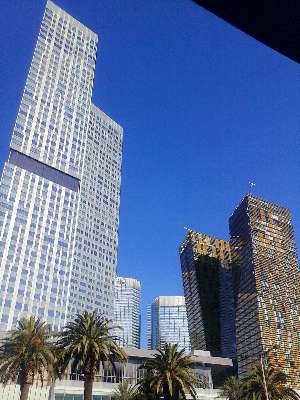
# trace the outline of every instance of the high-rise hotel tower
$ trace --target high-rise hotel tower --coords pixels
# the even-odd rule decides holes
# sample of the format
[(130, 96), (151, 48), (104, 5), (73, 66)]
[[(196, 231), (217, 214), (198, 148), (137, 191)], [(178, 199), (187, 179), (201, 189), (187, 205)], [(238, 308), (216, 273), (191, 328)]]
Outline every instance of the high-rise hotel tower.
[(293, 387), (300, 387), (300, 277), (295, 240), (293, 230), (291, 215), (288, 209), (252, 195), (247, 195), (231, 216), (229, 222), (233, 252), (237, 268), (234, 277), (237, 301), (236, 314), (237, 357), (239, 373), (242, 377), (251, 365), (262, 357), (268, 357), (269, 361), (278, 367), (286, 373)]
[(22, 315), (36, 315), (49, 322), (54, 329), (59, 329), (72, 314), (85, 310), (96, 310), (112, 315), (119, 215), (122, 138), (122, 128), (95, 106), (91, 102), (98, 36), (49, 0), (46, 6), (11, 140), (9, 159), (5, 164), (0, 184), (0, 279), (1, 287), (0, 310), (0, 330), (10, 329)]
[(184, 349), (186, 352), (190, 351), (190, 341), (188, 329), (187, 317), (185, 299), (183, 296), (160, 296), (155, 298), (151, 305), (148, 306), (147, 315), (147, 345), (148, 349), (158, 349), (163, 347), (166, 343), (171, 344), (177, 344), (180, 350)]
[(269, 363), (279, 368), (287, 374), (291, 387), (300, 388), (300, 275), (291, 215), (288, 209), (248, 193), (229, 219), (230, 241), (219, 240), (190, 230), (180, 249), (180, 254), (184, 288), (185, 292), (190, 335), (193, 348), (209, 350), (216, 354), (220, 353), (229, 357), (236, 358), (239, 376), (243, 377), (252, 366), (267, 359)]
[(192, 348), (194, 349), (210, 351), (215, 356), (219, 356), (235, 358), (235, 338), (234, 303), (231, 273), (232, 263), (230, 242), (218, 239), (211, 236), (190, 230), (189, 231), (184, 241), (180, 247), (180, 258), (182, 271), (183, 283), (187, 309), (188, 324)]
[(132, 278), (117, 277), (115, 284), (114, 322), (116, 326), (114, 334), (117, 336), (117, 343), (122, 347), (131, 347), (140, 348), (141, 324), (141, 284), (139, 280)]

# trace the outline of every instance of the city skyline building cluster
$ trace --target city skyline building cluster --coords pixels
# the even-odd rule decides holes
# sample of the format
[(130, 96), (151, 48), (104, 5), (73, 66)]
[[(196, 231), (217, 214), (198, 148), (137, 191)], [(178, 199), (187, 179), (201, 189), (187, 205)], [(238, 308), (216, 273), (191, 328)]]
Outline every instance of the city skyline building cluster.
[[(22, 316), (32, 315), (48, 322), (54, 330), (60, 330), (73, 315), (96, 310), (120, 326), (115, 332), (120, 346), (141, 348), (141, 283), (137, 279), (116, 277), (122, 157), (123, 128), (93, 103), (92, 98), (98, 39), (96, 34), (49, 0), (46, 5), (11, 139), (8, 159), (5, 163), (0, 183), (0, 331), (11, 330)], [(265, 356), (287, 374), (292, 387), (300, 386), (300, 275), (291, 215), (288, 209), (248, 193), (229, 219), (230, 241), (222, 240), (190, 229), (180, 248), (180, 258), (185, 296), (158, 296), (148, 308), (147, 333), (148, 349), (160, 349), (166, 343), (177, 344), (180, 349), (209, 351), (213, 357), (236, 359), (239, 375), (244, 376), (252, 365)]]
[(77, 312), (96, 310), (108, 316), (113, 314), (114, 285), (118, 239), (122, 145), (123, 128), (91, 103), (98, 39), (97, 35), (53, 3), (47, 1), (29, 71), (11, 139), (9, 157), (4, 166), (0, 186), (0, 279), (1, 283), (0, 330), (10, 330), (21, 316), (35, 315), (46, 321), (56, 330), (61, 329), (69, 318)]
[(147, 310), (147, 345), (148, 349), (161, 349), (166, 343), (171, 344), (177, 344), (180, 350), (185, 349), (187, 352), (190, 351), (190, 342), (187, 319), (185, 300), (184, 296), (157, 296)]
[(299, 362), (300, 340), (299, 330), (300, 284), (300, 275), (291, 215), (288, 209), (248, 193), (229, 219), (230, 241), (219, 240), (201, 233), (189, 231), (179, 250), (180, 254), (183, 282), (187, 305), (187, 311), (192, 349), (209, 350), (215, 355), (224, 356), (229, 351), (237, 363), (239, 376), (244, 376), (252, 365), (262, 359), (267, 359), (286, 373), (292, 387), (300, 387), (300, 366)]

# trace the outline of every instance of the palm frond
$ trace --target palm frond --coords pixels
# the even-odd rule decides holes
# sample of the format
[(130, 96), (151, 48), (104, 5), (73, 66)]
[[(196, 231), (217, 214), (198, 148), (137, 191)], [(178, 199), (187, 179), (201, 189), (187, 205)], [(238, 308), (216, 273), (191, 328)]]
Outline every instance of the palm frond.
[(258, 400), (266, 400), (266, 390), (267, 390), (269, 398), (273, 400), (300, 400), (300, 398), (296, 391), (295, 391), (287, 385), (288, 380), (286, 374), (270, 365), (259, 364), (254, 366), (247, 377), (244, 380), (245, 393), (247, 398), (251, 400), (253, 396)]
[(8, 333), (7, 337), (4, 338), (0, 347), (0, 382), (4, 384), (11, 382), (28, 383), (32, 383), (36, 376), (43, 383), (46, 378), (51, 379), (55, 377), (54, 368), (55, 356), (52, 350), (53, 346), (51, 342), (52, 334), (50, 327), (38, 318), (31, 317), (28, 319), (24, 318), (19, 321), (16, 329)]
[(138, 390), (136, 387), (128, 385), (130, 384), (126, 380), (121, 383), (118, 386), (114, 391), (112, 396), (112, 400), (138, 400), (139, 394)]
[(99, 372), (100, 365), (107, 361), (111, 363), (114, 368), (114, 362), (118, 361), (122, 362), (126, 361), (127, 357), (123, 350), (118, 346), (110, 332), (111, 328), (110, 321), (95, 312), (83, 312), (85, 313), (76, 315), (75, 319), (67, 324), (58, 338), (56, 347), (61, 361), (61, 367), (64, 371), (70, 362), (72, 370), (79, 371), (85, 375), (90, 373), (93, 377), (95, 373)]
[(189, 393), (194, 398), (196, 398), (195, 386), (199, 382), (192, 369), (193, 363), (191, 356), (184, 353), (184, 349), (179, 351), (177, 345), (166, 344), (163, 349), (160, 349), (153, 359), (146, 361), (143, 367), (147, 372), (147, 380), (150, 376), (150, 387), (157, 395), (163, 393), (166, 398), (174, 399), (178, 398), (179, 393)]

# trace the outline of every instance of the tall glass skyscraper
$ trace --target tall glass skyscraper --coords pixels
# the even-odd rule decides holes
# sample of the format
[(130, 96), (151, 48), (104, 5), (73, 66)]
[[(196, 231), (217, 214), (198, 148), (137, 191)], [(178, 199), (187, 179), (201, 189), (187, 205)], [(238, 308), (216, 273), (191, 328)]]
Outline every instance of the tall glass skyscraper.
[(122, 128), (91, 103), (98, 36), (49, 0), (46, 7), (11, 140), (9, 159), (5, 164), (0, 184), (0, 267), (1, 296), (0, 303), (0, 330), (10, 329), (21, 315), (36, 315), (48, 321), (55, 329), (59, 329), (73, 313), (94, 309), (107, 314), (112, 313), (114, 279), (115, 273), (120, 192)]
[(140, 281), (132, 278), (127, 278), (117, 277), (115, 285), (115, 294), (114, 317), (114, 322), (117, 327), (114, 333), (118, 338), (117, 340), (120, 346), (125, 347), (131, 347), (140, 348), (141, 322), (141, 286)]
[(190, 230), (187, 235), (180, 248), (180, 257), (184, 290), (186, 301), (188, 322), (192, 349), (206, 350), (210, 351), (214, 356), (220, 356), (234, 358), (236, 354), (235, 343), (235, 315), (232, 278), (232, 266), (231, 247), (229, 242), (224, 240), (218, 239), (208, 235)]
[(155, 298), (152, 304), (148, 306), (147, 325), (147, 343), (148, 349), (154, 349), (161, 348), (165, 343), (174, 344), (178, 344), (178, 349), (185, 349), (186, 351), (190, 351), (190, 342), (188, 328), (187, 316), (185, 302), (185, 298), (182, 296), (160, 296)]
[(244, 197), (229, 219), (230, 241), (219, 240), (190, 230), (180, 249), (180, 254), (192, 347), (211, 351), (215, 356), (219, 353), (236, 359), (239, 376), (244, 377), (252, 366), (267, 358), (269, 364), (277, 367), (287, 374), (289, 384), (295, 388), (300, 388), (300, 322), (299, 318), (300, 306), (300, 276), (296, 246), (291, 215), (288, 209), (250, 194)]
[(229, 219), (231, 237), (237, 268), (235, 276), (236, 308), (236, 327), (238, 370), (239, 375), (243, 376), (252, 364), (258, 362), (261, 357), (268, 357), (269, 362), (285, 372), (292, 387), (300, 388), (300, 323), (299, 319), (300, 305), (300, 276), (295, 239), (290, 211), (286, 208), (249, 194), (245, 197)]

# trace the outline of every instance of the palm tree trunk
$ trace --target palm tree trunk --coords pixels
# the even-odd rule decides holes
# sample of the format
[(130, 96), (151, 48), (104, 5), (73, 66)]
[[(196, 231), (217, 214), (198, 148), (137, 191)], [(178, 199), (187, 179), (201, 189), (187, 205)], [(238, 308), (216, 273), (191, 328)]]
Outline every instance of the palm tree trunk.
[(84, 400), (92, 400), (93, 382), (93, 378), (91, 377), (86, 377), (84, 381)]
[(29, 392), (30, 388), (31, 385), (28, 383), (24, 383), (20, 385), (20, 400), (28, 400), (29, 396)]
[(164, 400), (172, 400), (172, 398), (169, 392), (169, 389), (167, 387), (163, 387), (163, 396)]
[(173, 400), (176, 400), (180, 398), (180, 392), (177, 388), (175, 391), (175, 392), (172, 397)]
[(51, 382), (49, 390), (49, 395), (48, 400), (54, 400), (55, 398), (55, 381)]

